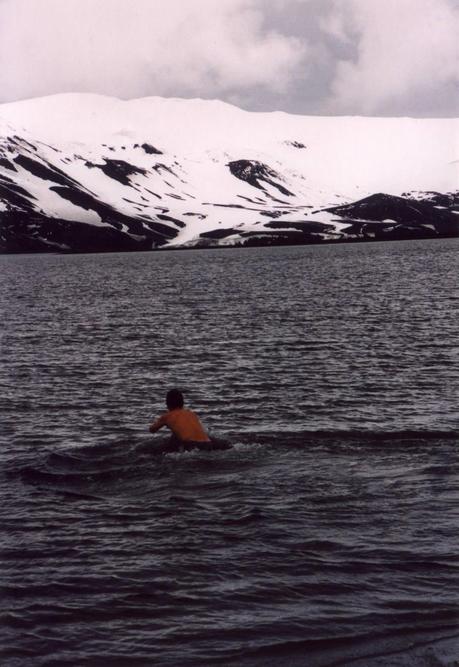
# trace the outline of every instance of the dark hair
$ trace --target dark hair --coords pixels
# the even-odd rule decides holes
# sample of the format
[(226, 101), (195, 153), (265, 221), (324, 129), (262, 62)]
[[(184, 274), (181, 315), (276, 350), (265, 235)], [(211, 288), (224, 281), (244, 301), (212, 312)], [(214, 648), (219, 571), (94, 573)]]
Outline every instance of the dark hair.
[(172, 410), (178, 408), (182, 408), (184, 404), (184, 400), (182, 392), (177, 389), (172, 389), (167, 393), (166, 398), (166, 404), (169, 410)]

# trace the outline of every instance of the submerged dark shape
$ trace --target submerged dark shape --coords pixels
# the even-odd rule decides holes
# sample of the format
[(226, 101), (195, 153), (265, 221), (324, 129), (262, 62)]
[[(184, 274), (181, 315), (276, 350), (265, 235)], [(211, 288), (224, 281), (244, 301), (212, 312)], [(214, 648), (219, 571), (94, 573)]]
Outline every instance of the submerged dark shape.
[(151, 451), (155, 454), (166, 454), (180, 452), (189, 452), (197, 450), (199, 451), (206, 452), (220, 451), (228, 449), (232, 449), (233, 446), (230, 441), (219, 438), (211, 438), (209, 442), (198, 442), (178, 440), (177, 438), (171, 437), (155, 443), (151, 445)]
[(232, 444), (227, 440), (216, 438), (212, 438), (207, 442), (202, 441), (198, 442), (190, 441), (181, 441), (176, 438), (172, 437), (168, 439), (152, 445), (152, 451), (156, 454), (170, 453), (189, 452), (194, 450), (207, 451), (227, 450), (232, 448)]

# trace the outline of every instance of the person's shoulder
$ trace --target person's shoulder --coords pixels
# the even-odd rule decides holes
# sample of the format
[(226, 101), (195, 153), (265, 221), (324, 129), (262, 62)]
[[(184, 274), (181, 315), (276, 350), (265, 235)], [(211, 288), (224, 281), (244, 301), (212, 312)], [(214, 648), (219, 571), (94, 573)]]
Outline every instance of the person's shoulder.
[(189, 411), (183, 408), (175, 408), (175, 409), (168, 411), (161, 416), (163, 417), (161, 417), (164, 421), (164, 423), (166, 423), (171, 420), (172, 420), (181, 415), (186, 414), (191, 411)]

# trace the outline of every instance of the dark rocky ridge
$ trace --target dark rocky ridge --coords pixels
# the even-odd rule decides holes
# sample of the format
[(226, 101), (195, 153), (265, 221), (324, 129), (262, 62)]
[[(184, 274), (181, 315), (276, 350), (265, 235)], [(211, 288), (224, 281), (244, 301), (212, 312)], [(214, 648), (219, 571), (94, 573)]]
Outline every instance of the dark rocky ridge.
[[(327, 210), (352, 221), (347, 233), (369, 235), (370, 231), (382, 239), (387, 237), (396, 238), (412, 237), (419, 233), (428, 236), (455, 236), (459, 234), (459, 217), (456, 212), (456, 205), (457, 197), (453, 195), (444, 195), (441, 200), (449, 203), (450, 208), (438, 208), (436, 198), (432, 201), (428, 198), (416, 200), (412, 198), (406, 198), (379, 193), (355, 202), (341, 206), (332, 207)], [(370, 224), (379, 221), (378, 225)]]
[(293, 196), (293, 194), (278, 181), (281, 180), (281, 176), (268, 166), (255, 160), (239, 160), (229, 162), (228, 166), (232, 174), (237, 178), (248, 183), (253, 186), (266, 192), (266, 188), (261, 184), (264, 183), (270, 185), (277, 189), (283, 196)]
[[(15, 134), (0, 143), (0, 252), (86, 252), (148, 250), (165, 246), (191, 224), (196, 230), (193, 246), (200, 247), (224, 245), (274, 245), (459, 236), (459, 194), (455, 192), (442, 193), (433, 191), (406, 193), (399, 197), (380, 192), (356, 201), (316, 210), (307, 201), (299, 203), (291, 180), (262, 161), (249, 159), (230, 160), (224, 168), (245, 187), (229, 201), (209, 202), (200, 201), (187, 181), (186, 171), (175, 156), (165, 156), (161, 163), (135, 164), (139, 151), (149, 155), (165, 154), (147, 142), (130, 147), (136, 151), (130, 154), (122, 145), (124, 159), (99, 157), (92, 159), (65, 152), (42, 142), (33, 143)], [(88, 170), (99, 170), (108, 181), (117, 181), (116, 189), (126, 188), (118, 204), (93, 192), (75, 178), (82, 166)], [(56, 213), (47, 213), (46, 202), (33, 192), (51, 193), (72, 204), (74, 217), (81, 208), (81, 219), (69, 220)], [(233, 211), (234, 223), (222, 225), (219, 211)], [(252, 222), (247, 229), (238, 219), (240, 213), (241, 217), (250, 213)], [(307, 149), (301, 142), (283, 142), (297, 149)], [(206, 220), (206, 231), (199, 231), (199, 220)], [(34, 190), (28, 185), (33, 179), (41, 186)], [(325, 215), (326, 222), (320, 222), (321, 210)], [(87, 212), (93, 212), (99, 217), (88, 217)], [(174, 202), (180, 202), (180, 209), (176, 209)], [(207, 228), (213, 220), (215, 229)], [(77, 163), (78, 171), (70, 169)], [(105, 149), (116, 151), (111, 145)]]
[(95, 164), (90, 162), (86, 162), (86, 166), (90, 168), (98, 168), (109, 177), (119, 182), (124, 185), (131, 186), (131, 183), (129, 177), (136, 174), (145, 174), (146, 170), (134, 166), (123, 160), (117, 160), (105, 158), (103, 164)]
[(432, 203), (429, 197), (420, 200), (408, 199), (379, 193), (350, 204), (325, 209), (337, 215), (337, 221), (348, 224), (342, 231), (336, 231), (333, 224), (307, 220), (289, 221), (273, 220), (266, 223), (257, 231), (242, 231), (238, 229), (219, 229), (201, 234), (201, 238), (205, 241), (224, 239), (233, 236), (237, 236), (236, 245), (268, 245), (301, 244), (344, 241), (401, 240), (415, 238), (459, 237), (459, 216), (456, 212), (457, 195), (452, 194), (441, 196), (442, 203), (451, 203), (451, 209), (437, 209), (436, 197)]

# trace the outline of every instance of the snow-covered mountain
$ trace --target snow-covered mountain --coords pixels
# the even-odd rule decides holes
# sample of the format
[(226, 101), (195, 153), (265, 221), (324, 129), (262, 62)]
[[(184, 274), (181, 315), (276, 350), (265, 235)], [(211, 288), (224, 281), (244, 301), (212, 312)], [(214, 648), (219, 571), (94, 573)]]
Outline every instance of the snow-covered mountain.
[(149, 98), (127, 101), (87, 94), (66, 94), (0, 105), (0, 252), (133, 250), (159, 247), (320, 242), (353, 239), (382, 239), (459, 235), (459, 198), (458, 189), (459, 119), (364, 118), (360, 117), (306, 117), (281, 113), (251, 113), (218, 101)]

